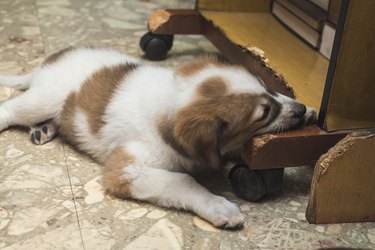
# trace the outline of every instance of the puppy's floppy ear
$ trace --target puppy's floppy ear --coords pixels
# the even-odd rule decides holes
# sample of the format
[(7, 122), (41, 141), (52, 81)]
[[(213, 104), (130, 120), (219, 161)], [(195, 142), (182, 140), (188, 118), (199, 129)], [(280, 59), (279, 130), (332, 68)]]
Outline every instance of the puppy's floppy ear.
[(190, 157), (197, 159), (201, 164), (206, 164), (211, 167), (215, 168), (219, 168), (221, 164), (220, 140), (224, 126), (222, 122), (218, 119), (201, 119), (197, 118), (195, 119), (191, 117), (187, 117), (184, 119), (180, 119), (176, 124), (174, 133), (180, 145), (183, 147)]

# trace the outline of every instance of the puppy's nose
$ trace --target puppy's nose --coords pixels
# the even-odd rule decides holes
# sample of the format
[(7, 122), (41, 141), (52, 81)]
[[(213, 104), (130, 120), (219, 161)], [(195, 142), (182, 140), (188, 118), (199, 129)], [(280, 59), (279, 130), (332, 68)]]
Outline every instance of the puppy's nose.
[(306, 112), (306, 106), (302, 104), (296, 102), (296, 103), (293, 104), (292, 110), (293, 116), (300, 117), (300, 118), (303, 117)]

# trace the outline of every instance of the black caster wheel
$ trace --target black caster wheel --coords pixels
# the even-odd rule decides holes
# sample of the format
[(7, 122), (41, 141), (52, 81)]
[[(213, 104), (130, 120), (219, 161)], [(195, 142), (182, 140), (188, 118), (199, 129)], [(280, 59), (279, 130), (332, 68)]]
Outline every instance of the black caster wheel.
[(254, 202), (254, 201), (258, 201), (264, 197), (268, 193), (277, 191), (281, 189), (282, 179), (283, 173), (283, 169), (259, 170), (253, 170), (249, 169), (246, 165), (236, 164), (231, 170), (228, 176), (231, 182), (234, 191), (237, 196), (243, 199)]
[(140, 46), (141, 48), (145, 53), (146, 58), (150, 60), (161, 60), (165, 59), (168, 52), (172, 47), (173, 43), (173, 35), (158, 35), (147, 32), (140, 40)]

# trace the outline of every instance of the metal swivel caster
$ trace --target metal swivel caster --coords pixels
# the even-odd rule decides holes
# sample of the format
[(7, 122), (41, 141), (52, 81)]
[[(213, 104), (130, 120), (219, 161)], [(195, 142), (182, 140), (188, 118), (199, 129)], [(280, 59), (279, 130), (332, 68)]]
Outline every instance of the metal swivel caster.
[(153, 34), (149, 32), (147, 32), (140, 40), (140, 46), (141, 48), (145, 53), (146, 58), (150, 60), (161, 60), (165, 59), (168, 52), (172, 47), (173, 43), (173, 35), (161, 35)]
[(234, 191), (236, 195), (243, 199), (250, 201), (258, 201), (264, 197), (268, 193), (274, 192), (280, 190), (281, 190), (282, 178), (284, 170), (283, 168), (279, 169), (257, 170), (253, 170), (249, 169), (246, 165), (236, 164), (231, 170), (228, 176), (231, 182)]

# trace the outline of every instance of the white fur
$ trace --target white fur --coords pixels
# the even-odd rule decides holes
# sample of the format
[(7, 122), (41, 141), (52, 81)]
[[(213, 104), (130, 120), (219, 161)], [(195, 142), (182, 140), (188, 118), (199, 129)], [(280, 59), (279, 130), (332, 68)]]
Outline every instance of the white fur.
[[(151, 201), (163, 206), (171, 206), (191, 210), (216, 225), (225, 225), (229, 227), (236, 227), (243, 224), (244, 218), (236, 205), (221, 197), (212, 194), (200, 185), (186, 173), (193, 173), (196, 167), (191, 159), (181, 156), (162, 140), (157, 127), (158, 119), (165, 114), (173, 116), (177, 111), (191, 102), (198, 84), (204, 79), (213, 75), (221, 77), (232, 83), (229, 90), (234, 93), (246, 93), (261, 94), (267, 92), (259, 81), (253, 76), (243, 70), (224, 71), (214, 67), (209, 67), (189, 78), (182, 79), (171, 70), (153, 66), (142, 66), (133, 74), (129, 74), (108, 104), (103, 119), (105, 124), (95, 136), (90, 131), (86, 113), (79, 109), (75, 111), (73, 128), (78, 132), (77, 140), (80, 144), (80, 148), (102, 162), (117, 148), (122, 148), (135, 157), (135, 162), (123, 168), (123, 178), (131, 182), (132, 198)], [(104, 49), (80, 48), (69, 52), (57, 61), (48, 65), (42, 65), (30, 74), (23, 76), (0, 76), (0, 85), (22, 89), (31, 88), (23, 94), (0, 105), (0, 132), (11, 125), (19, 125), (30, 126), (51, 118), (58, 124), (63, 106), (68, 95), (73, 92), (78, 92), (82, 84), (95, 72), (104, 66), (111, 66), (128, 62), (139, 63), (135, 59), (112, 50)], [(286, 110), (292, 99), (279, 96), (278, 99)], [(279, 125), (276, 123), (262, 132), (266, 132)]]

